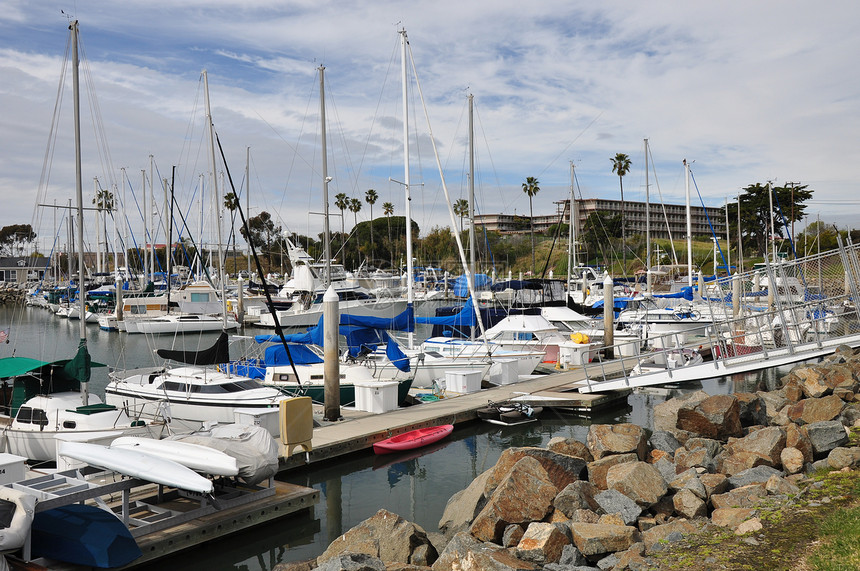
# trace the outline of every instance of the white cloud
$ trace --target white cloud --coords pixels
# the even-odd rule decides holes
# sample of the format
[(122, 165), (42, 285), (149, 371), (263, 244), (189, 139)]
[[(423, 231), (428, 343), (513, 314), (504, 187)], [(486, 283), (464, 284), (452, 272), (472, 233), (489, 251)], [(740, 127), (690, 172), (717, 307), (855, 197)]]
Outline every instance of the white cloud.
[[(608, 159), (618, 152), (628, 153), (635, 163), (625, 182), (625, 198), (644, 198), (643, 139), (649, 138), (663, 196), (677, 201), (683, 194), (682, 158), (692, 159), (697, 183), (707, 204), (721, 204), (745, 185), (770, 179), (808, 183), (816, 192), (810, 211), (833, 217), (846, 216), (845, 202), (854, 200), (860, 82), (851, 71), (860, 43), (852, 27), (860, 8), (849, 2), (832, 3), (825, 9), (804, 3), (764, 2), (594, 4), (586, 2), (543, 2), (527, 7), (515, 2), (432, 3), (255, 2), (119, 2), (102, 0), (77, 9), (112, 161), (110, 165), (89, 145), (85, 160), (85, 195), (94, 175), (109, 180), (124, 165), (135, 186), (152, 153), (163, 177), (177, 163), (179, 201), (190, 206), (200, 173), (208, 170), (202, 115), (201, 69), (208, 69), (214, 120), (237, 186), (244, 176), (245, 147), (252, 147), (252, 214), (266, 208), (293, 231), (317, 234), (321, 207), (317, 66), (326, 65), (331, 191), (360, 196), (371, 186), (402, 212), (402, 189), (387, 178), (402, 179), (398, 28), (405, 25), (453, 198), (465, 192), (465, 94), (474, 92), (477, 114), (480, 212), (526, 212), (529, 202), (519, 186), (526, 176), (539, 176), (542, 189), (535, 199), (536, 212), (549, 212), (566, 195), (571, 159), (585, 196), (616, 196), (618, 183)], [(65, 43), (65, 18), (56, 10), (17, 1), (0, 15), (0, 173), (5, 206), (0, 225), (29, 221), (34, 209)], [(415, 216), (422, 228), (447, 223), (422, 111), (413, 107), (410, 122), (421, 137), (413, 158)], [(73, 186), (67, 94), (47, 200), (67, 198)]]

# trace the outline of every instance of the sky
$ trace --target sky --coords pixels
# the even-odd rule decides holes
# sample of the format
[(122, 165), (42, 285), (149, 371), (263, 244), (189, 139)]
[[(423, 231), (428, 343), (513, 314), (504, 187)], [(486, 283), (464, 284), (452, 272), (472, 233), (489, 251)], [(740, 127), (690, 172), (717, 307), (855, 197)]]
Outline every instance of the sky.
[[(625, 199), (643, 201), (646, 194), (645, 138), (650, 148), (647, 188), (652, 202), (684, 203), (684, 158), (691, 162), (693, 203), (719, 207), (753, 183), (802, 184), (814, 191), (807, 213), (828, 222), (853, 226), (859, 204), (855, 170), (860, 162), (860, 75), (855, 72), (860, 39), (855, 29), (860, 13), (857, 2), (629, 2), (541, 1), (405, 2), (173, 0), (60, 2), (5, 1), (0, 16), (0, 226), (31, 222), (44, 252), (56, 234), (65, 242), (61, 210), (38, 205), (68, 204), (75, 196), (71, 65), (65, 63), (70, 19), (78, 19), (82, 50), (81, 75), (82, 173), (84, 204), (91, 207), (96, 185), (113, 191), (132, 230), (130, 240), (142, 241), (143, 187), (154, 181), (158, 211), (164, 208), (163, 180), (172, 181), (177, 211), (185, 218), (184, 234), (213, 241), (217, 225), (211, 204), (216, 184), (221, 194), (235, 187), (253, 217), (266, 210), (285, 232), (318, 235), (324, 219), (319, 67), (324, 65), (328, 190), (333, 231), (370, 219), (370, 207), (363, 199), (367, 188), (378, 192), (372, 215), (379, 218), (386, 201), (402, 216), (405, 209), (400, 33), (405, 28), (409, 40), (408, 111), (412, 216), (423, 232), (451, 224), (444, 188), (452, 202), (469, 196), (468, 94), (474, 97), (475, 206), (478, 213), (529, 214), (529, 201), (521, 186), (527, 177), (537, 177), (540, 190), (533, 200), (534, 214), (551, 214), (570, 194), (573, 165), (575, 196), (620, 199), (619, 179), (612, 171), (611, 157), (625, 152), (633, 163), (623, 182)], [(217, 154), (214, 180), (206, 121), (203, 69), (207, 76), (212, 119), (226, 162)], [(360, 212), (341, 211), (333, 205), (338, 192), (363, 200)], [(95, 240), (95, 214), (87, 213), (87, 242)]]

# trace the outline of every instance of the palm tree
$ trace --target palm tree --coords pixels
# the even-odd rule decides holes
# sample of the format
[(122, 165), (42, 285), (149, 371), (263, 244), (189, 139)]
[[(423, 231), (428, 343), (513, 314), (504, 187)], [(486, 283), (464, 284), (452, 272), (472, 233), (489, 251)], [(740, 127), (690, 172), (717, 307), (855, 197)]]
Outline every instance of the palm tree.
[(235, 211), (239, 205), (238, 198), (235, 192), (230, 192), (224, 195), (224, 208), (231, 212), (231, 233), (233, 245), (233, 251), (234, 271), (236, 271), (236, 260), (237, 254), (236, 247), (235, 224)]
[[(361, 210), (362, 206), (361, 200), (354, 198), (350, 198), (348, 203), (348, 207), (350, 211), (354, 214), (354, 229), (357, 225), (357, 213)], [(361, 256), (360, 251), (360, 241), (356, 240), (357, 257), (356, 262), (357, 263)]]
[[(112, 211), (114, 207), (114, 196), (112, 192), (106, 188), (103, 188), (99, 185), (97, 192), (92, 201), (92, 203), (102, 215), (102, 223), (104, 231), (105, 242), (107, 242), (106, 211)], [(99, 244), (96, 249), (101, 247)]]
[(460, 217), (460, 232), (463, 233), (463, 218), (469, 214), (469, 202), (465, 199), (459, 199), (453, 204), (453, 209), (454, 213)]
[(529, 196), (530, 216), (530, 226), (532, 253), (532, 275), (534, 275), (536, 267), (535, 260), (535, 249), (534, 232), (532, 199), (539, 191), (539, 181), (534, 177), (527, 177), (525, 182), (522, 185), (523, 191)]
[(335, 206), (341, 210), (342, 232), (342, 238), (345, 233), (344, 224), (344, 220), (343, 216), (344, 212), (349, 206), (349, 199), (345, 193), (339, 193), (335, 195)]
[(630, 171), (631, 161), (627, 155), (623, 153), (617, 153), (615, 157), (610, 159), (613, 164), (612, 168), (612, 172), (618, 174), (621, 193), (621, 219), (622, 241), (623, 263), (623, 270), (625, 277), (627, 272), (626, 255), (626, 235), (625, 212), (625, 205), (623, 191), (623, 177)]
[(388, 224), (388, 241), (390, 250), (391, 260), (391, 264), (393, 267), (393, 248), (391, 248), (392, 239), (391, 238), (391, 234), (390, 217), (394, 212), (394, 204), (390, 202), (386, 202), (382, 204), (384, 215), (386, 216)]
[(373, 236), (373, 215), (372, 210), (373, 206), (377, 200), (378, 196), (377, 192), (373, 189), (368, 189), (365, 194), (365, 200), (370, 206), (370, 230), (371, 252), (371, 258), (373, 258), (374, 245)]

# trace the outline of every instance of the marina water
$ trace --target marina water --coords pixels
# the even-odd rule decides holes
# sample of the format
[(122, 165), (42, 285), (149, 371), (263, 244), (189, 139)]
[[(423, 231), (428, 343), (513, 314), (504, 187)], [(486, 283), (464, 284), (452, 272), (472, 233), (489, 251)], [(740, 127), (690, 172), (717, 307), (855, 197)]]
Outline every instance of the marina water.
[[(286, 518), (201, 546), (148, 567), (157, 568), (269, 570), (279, 563), (310, 559), (322, 553), (332, 540), (383, 508), (422, 526), (428, 532), (436, 532), (448, 498), (470, 484), (480, 473), (493, 466), (507, 447), (544, 446), (554, 437), (569, 437), (585, 442), (589, 424), (630, 422), (648, 428), (653, 428), (653, 407), (669, 398), (702, 388), (711, 395), (754, 390), (762, 384), (774, 389), (779, 377), (789, 371), (790, 367), (725, 378), (717, 378), (683, 385), (644, 389), (630, 394), (625, 401), (597, 414), (578, 416), (546, 409), (539, 422), (513, 427), (500, 427), (478, 421), (457, 426), (450, 438), (429, 447), (401, 455), (377, 456), (369, 450), (321, 466), (283, 474), (278, 479), (320, 490), (320, 501), (309, 514)], [(47, 360), (68, 358), (74, 354), (79, 340), (79, 322), (56, 318), (43, 309), (0, 306), (0, 330), (8, 330), (10, 343), (0, 346), (0, 356), (20, 356)], [(88, 347), (94, 361), (118, 368), (133, 368), (158, 364), (155, 348), (198, 349), (212, 345), (218, 333), (158, 337), (101, 331), (93, 324), (87, 326)], [(94, 368), (89, 390), (102, 398), (107, 380), (107, 368)], [(249, 328), (239, 334), (251, 336), (266, 330)], [(231, 355), (237, 356), (242, 349), (231, 344)]]

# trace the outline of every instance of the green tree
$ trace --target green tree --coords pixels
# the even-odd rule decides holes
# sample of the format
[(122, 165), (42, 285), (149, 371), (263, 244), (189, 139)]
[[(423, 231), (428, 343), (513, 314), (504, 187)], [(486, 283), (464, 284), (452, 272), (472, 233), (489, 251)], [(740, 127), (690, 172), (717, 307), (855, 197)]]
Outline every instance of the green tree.
[(231, 192), (224, 194), (224, 208), (231, 213), (231, 234), (233, 249), (233, 261), (234, 271), (236, 271), (236, 260), (237, 256), (235, 226), (235, 212), (239, 205), (238, 198), (235, 192)]
[[(358, 226), (357, 219), (357, 213), (361, 210), (362, 206), (362, 202), (357, 198), (350, 198), (348, 206), (349, 210), (354, 214), (354, 227)], [(360, 240), (356, 240), (356, 254), (357, 252), (356, 264), (358, 264), (361, 257), (360, 252), (360, 248), (361, 244)]]
[(522, 185), (523, 192), (527, 194), (529, 198), (530, 214), (530, 229), (532, 253), (532, 275), (534, 275), (536, 270), (535, 255), (534, 227), (533, 220), (533, 197), (540, 191), (539, 182), (536, 177), (527, 177), (525, 182)]
[(464, 232), (463, 231), (463, 218), (469, 214), (469, 202), (465, 199), (458, 199), (453, 206), (453, 210), (455, 214), (459, 216), (460, 220), (460, 233)]
[(590, 214), (586, 219), (581, 230), (580, 236), (580, 240), (584, 243), (589, 259), (597, 257), (598, 251), (604, 260), (607, 259), (604, 249), (605, 245), (610, 244), (610, 238), (618, 238), (621, 234), (621, 218), (619, 214), (612, 215), (604, 211), (597, 211)]
[(15, 251), (23, 248), (24, 244), (31, 243), (35, 240), (37, 236), (30, 224), (16, 224), (3, 227), (0, 231), (0, 252), (7, 255), (14, 255)]
[(255, 247), (258, 251), (264, 251), (269, 265), (271, 265), (272, 244), (274, 239), (281, 234), (281, 228), (275, 226), (270, 214), (263, 210), (260, 214), (247, 220), (248, 233), (244, 227), (240, 230), (247, 242)]
[(371, 255), (371, 260), (374, 256), (374, 251), (373, 228), (373, 206), (378, 199), (378, 193), (373, 189), (368, 189), (365, 193), (365, 201), (369, 204), (370, 208), (370, 222), (371, 220), (370, 229)]
[(342, 236), (345, 234), (344, 221), (344, 212), (349, 206), (350, 200), (345, 193), (339, 193), (335, 195), (335, 206), (341, 210), (342, 233), (341, 231)]
[(388, 241), (391, 258), (391, 262), (392, 268), (394, 265), (393, 257), (394, 255), (394, 250), (392, 246), (391, 229), (391, 216), (394, 212), (394, 207), (393, 203), (389, 202), (385, 202), (382, 206), (384, 215), (386, 216), (388, 229)]
[(615, 157), (610, 159), (612, 163), (612, 172), (618, 174), (621, 193), (621, 236), (622, 240), (623, 270), (625, 277), (627, 272), (626, 226), (625, 215), (625, 204), (623, 190), (623, 177), (629, 172), (631, 165), (631, 161), (626, 153), (617, 153)]
[[(783, 186), (772, 186), (773, 197), (769, 196), (767, 184), (757, 183), (746, 186), (739, 197), (740, 203), (741, 235), (744, 249), (754, 247), (763, 257), (768, 254), (769, 238), (772, 223), (775, 238), (785, 238), (791, 229), (791, 223), (801, 221), (806, 215), (806, 201), (812, 198), (813, 191), (806, 185), (787, 183)], [(729, 203), (730, 234), (737, 235), (738, 203)]]

